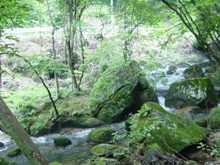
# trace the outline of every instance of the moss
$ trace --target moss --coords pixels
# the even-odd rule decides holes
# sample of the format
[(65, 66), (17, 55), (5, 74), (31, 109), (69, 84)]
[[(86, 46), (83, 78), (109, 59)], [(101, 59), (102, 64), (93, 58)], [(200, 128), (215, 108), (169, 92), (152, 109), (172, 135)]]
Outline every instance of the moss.
[(62, 163), (56, 162), (53, 162), (49, 163), (49, 165), (64, 165)]
[(191, 78), (197, 78), (204, 77), (204, 74), (201, 67), (200, 66), (196, 64), (197, 65), (193, 65), (184, 70), (183, 75), (184, 73), (184, 76), (186, 79)]
[(16, 148), (13, 150), (8, 152), (7, 155), (9, 157), (14, 157), (19, 155), (23, 152), (21, 152), (20, 148)]
[(159, 151), (159, 152), (163, 153), (164, 151), (158, 144), (154, 143), (153, 144), (147, 145), (146, 150), (146, 151), (151, 152)]
[(212, 109), (211, 110), (211, 111), (208, 117), (208, 124), (212, 129), (216, 129), (220, 128), (220, 108), (214, 108)]
[(87, 138), (87, 141), (91, 142), (100, 143), (104, 143), (112, 140), (113, 139), (113, 135), (112, 135), (115, 131), (111, 128), (99, 128), (92, 130), (89, 134)]
[[(101, 73), (90, 94), (89, 99), (91, 104), (91, 108), (93, 108), (93, 112), (94, 116), (106, 122), (111, 123), (121, 121), (125, 115), (132, 111), (132, 112), (136, 112), (138, 108), (142, 105), (142, 103), (146, 101), (146, 99), (153, 101), (152, 96), (155, 101), (156, 96), (153, 88), (150, 88), (150, 84), (146, 79), (141, 69), (136, 62), (132, 61), (127, 63), (121, 62), (116, 63), (109, 67), (102, 73)], [(145, 90), (145, 95), (141, 99), (138, 97), (143, 90)], [(135, 102), (136, 107), (131, 107), (135, 104), (132, 103)]]
[(119, 146), (111, 144), (102, 144), (98, 145), (94, 147), (90, 150), (92, 154), (93, 154), (97, 156), (112, 157), (114, 157), (112, 156), (116, 153), (126, 153), (127, 151), (127, 149), (125, 148), (123, 148)]
[(207, 119), (199, 118), (197, 119), (195, 119), (195, 123), (202, 127), (206, 128), (208, 124), (208, 123)]
[(91, 128), (99, 126), (103, 124), (104, 124), (101, 120), (88, 116), (82, 116), (80, 117), (76, 117), (64, 119), (60, 119), (61, 127), (70, 127), (85, 128)]
[(72, 144), (71, 140), (63, 136), (58, 136), (53, 138), (55, 146), (66, 146)]
[(188, 160), (187, 159), (186, 164), (193, 165), (199, 165), (196, 161), (192, 160)]
[(206, 78), (196, 78), (194, 79), (188, 79), (176, 82), (172, 84), (171, 85), (168, 91), (165, 101), (165, 105), (169, 107), (176, 108), (182, 108), (188, 106), (198, 106), (202, 108), (213, 107), (217, 105), (217, 102), (215, 90), (211, 80), (210, 80)]
[(31, 125), (28, 131), (29, 131), (29, 134), (34, 136), (38, 136), (46, 134), (48, 131), (47, 127), (48, 128), (47, 122), (49, 125), (50, 121), (47, 121), (50, 119), (46, 119), (48, 118), (42, 115), (38, 115), (40, 116), (36, 116), (35, 121)]
[(177, 69), (177, 67), (173, 65), (169, 66), (169, 67), (166, 73), (169, 75), (171, 75), (175, 73)]
[(115, 159), (109, 158), (100, 157), (102, 158), (96, 158), (94, 161), (94, 165), (116, 165), (120, 163)]
[[(83, 94), (73, 94), (68, 97), (64, 99), (60, 99), (55, 103), (57, 103), (57, 107), (59, 110), (61, 115), (72, 114), (70, 115), (78, 117), (81, 116), (90, 115), (91, 113), (89, 106), (89, 104), (88, 95), (85, 93), (81, 93)], [(52, 111), (52, 106), (51, 109), (50, 111)]]
[(202, 140), (206, 134), (206, 129), (201, 127), (196, 124), (190, 119), (184, 116), (180, 117), (179, 115), (170, 113), (166, 111), (158, 104), (152, 102), (148, 102), (144, 104), (139, 112), (131, 117), (130, 122), (131, 123), (130, 130), (131, 128), (130, 134), (131, 142), (135, 144), (145, 141), (148, 145), (156, 143), (164, 150), (170, 152), (178, 152), (190, 145)]
[[(116, 115), (110, 112), (108, 108), (102, 108), (102, 109), (99, 113), (97, 117), (98, 118), (107, 123), (113, 123), (115, 120), (116, 117), (116, 122), (119, 115)], [(113, 114), (114, 116), (115, 117), (112, 116)]]

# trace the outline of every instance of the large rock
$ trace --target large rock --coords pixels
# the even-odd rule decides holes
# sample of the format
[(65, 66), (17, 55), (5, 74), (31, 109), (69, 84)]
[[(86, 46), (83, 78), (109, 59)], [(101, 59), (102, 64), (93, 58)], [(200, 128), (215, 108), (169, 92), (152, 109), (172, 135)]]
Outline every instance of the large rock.
[(156, 143), (165, 151), (170, 152), (178, 152), (182, 150), (186, 147), (200, 141), (205, 137), (206, 133), (206, 129), (199, 126), (190, 119), (184, 116), (180, 117), (179, 115), (168, 112), (164, 110), (161, 106), (156, 103), (150, 102), (146, 102), (141, 108), (137, 114), (133, 115), (130, 119), (131, 126), (130, 127), (130, 133), (131, 141), (135, 144), (144, 142), (148, 145)]
[(204, 74), (202, 69), (198, 64), (194, 64), (196, 65), (193, 65), (184, 70), (183, 75), (184, 73), (184, 76), (186, 79), (191, 78), (197, 78), (204, 77)]
[(136, 112), (141, 106), (144, 102), (149, 101), (153, 101), (157, 102), (158, 100), (154, 90), (150, 85), (138, 64), (134, 61), (125, 63), (121, 61), (113, 65), (104, 71), (99, 77), (92, 90), (90, 94), (90, 100), (93, 111), (94, 116), (104, 121), (104, 122), (111, 123), (119, 121), (123, 119), (128, 113), (132, 112)]
[(73, 143), (71, 141), (69, 138), (62, 136), (57, 136), (53, 138), (55, 146), (63, 146), (64, 147)]
[(110, 157), (114, 157), (112, 156), (116, 153), (122, 153), (127, 154), (129, 153), (129, 149), (128, 148), (124, 148), (120, 146), (112, 144), (100, 144), (96, 146), (95, 146), (90, 150), (92, 154), (93, 154), (97, 156)]
[(202, 108), (213, 107), (217, 105), (217, 102), (215, 90), (211, 80), (210, 80), (206, 78), (197, 78), (193, 79), (188, 79), (176, 82), (172, 84), (171, 85), (168, 91), (165, 101), (165, 105), (172, 108), (182, 108), (188, 106), (198, 106)]
[(173, 65), (169, 66), (169, 67), (166, 73), (169, 75), (171, 75), (175, 73), (177, 69), (178, 68), (174, 65)]
[(104, 124), (104, 122), (98, 119), (88, 116), (82, 116), (78, 117), (73, 117), (65, 119), (66, 118), (62, 119), (59, 120), (63, 120), (61, 122), (61, 127), (70, 127), (85, 128), (90, 128), (97, 127), (103, 124)]
[(211, 111), (208, 117), (208, 124), (210, 128), (215, 129), (219, 129), (220, 127), (220, 108), (216, 108), (218, 107), (211, 109)]
[(111, 141), (113, 139), (113, 135), (112, 135), (115, 131), (111, 128), (105, 127), (107, 128), (98, 128), (93, 130), (88, 134), (87, 139), (88, 142), (101, 143), (105, 143)]

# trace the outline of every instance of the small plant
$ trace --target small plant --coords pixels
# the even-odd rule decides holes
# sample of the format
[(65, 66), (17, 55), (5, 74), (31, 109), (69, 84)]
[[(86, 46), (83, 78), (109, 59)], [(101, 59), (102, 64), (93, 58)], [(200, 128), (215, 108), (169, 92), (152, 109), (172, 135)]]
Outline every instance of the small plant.
[(124, 130), (123, 130), (119, 132), (118, 131), (113, 133), (112, 136), (113, 134), (113, 142), (115, 143), (119, 143), (124, 141), (128, 136), (128, 131)]
[(197, 147), (197, 148), (202, 150), (204, 151), (208, 151), (211, 157), (215, 157), (220, 154), (219, 150), (220, 146), (220, 144), (216, 141), (210, 141), (210, 142), (206, 144), (207, 143), (200, 142)]

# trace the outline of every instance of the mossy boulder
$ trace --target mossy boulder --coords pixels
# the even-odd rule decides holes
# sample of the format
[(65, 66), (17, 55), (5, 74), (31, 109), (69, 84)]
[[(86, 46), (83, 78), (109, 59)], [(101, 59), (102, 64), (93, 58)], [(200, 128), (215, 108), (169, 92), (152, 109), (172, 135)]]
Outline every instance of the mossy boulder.
[(80, 117), (76, 117), (64, 119), (61, 119), (61, 127), (69, 127), (84, 128), (91, 128), (99, 126), (104, 124), (104, 122), (96, 118), (88, 116), (82, 116)]
[(144, 102), (149, 101), (153, 101), (158, 102), (156, 94), (153, 88), (146, 79), (144, 74), (136, 61), (126, 62), (120, 62), (116, 63), (109, 67), (102, 73), (101, 73), (90, 94), (90, 101), (93, 115), (99, 119), (103, 120), (104, 122), (111, 123), (123, 120), (126, 115), (131, 112), (136, 112), (141, 106)]
[(55, 146), (66, 146), (72, 144), (71, 140), (69, 138), (62, 136), (57, 136), (53, 138)]
[(49, 165), (64, 165), (64, 164), (57, 162), (53, 162), (49, 163)]
[(131, 116), (130, 122), (131, 124), (130, 129), (130, 139), (134, 144), (143, 143), (150, 145), (155, 143), (161, 147), (164, 151), (171, 152), (178, 152), (182, 150), (186, 147), (200, 141), (205, 137), (206, 133), (206, 129), (199, 126), (189, 118), (168, 112), (162, 108), (159, 104), (151, 102), (146, 102), (141, 108), (138, 113)]
[(40, 119), (39, 120), (35, 120), (35, 122), (33, 122), (29, 128), (28, 133), (33, 136), (38, 137), (36, 136), (41, 136), (46, 134), (54, 132), (58, 130), (59, 130), (60, 126), (61, 125), (57, 122), (53, 122), (49, 119), (44, 119), (40, 116), (35, 117)]
[(112, 135), (115, 131), (111, 128), (98, 128), (93, 130), (88, 134), (87, 139), (88, 142), (100, 143), (104, 143), (112, 140), (113, 139), (113, 135)]
[(147, 145), (144, 153), (144, 164), (155, 164), (156, 162), (160, 164), (158, 159), (157, 156), (159, 155), (167, 157), (162, 153), (166, 153), (163, 150), (158, 144), (154, 143), (154, 144)]
[(208, 125), (213, 129), (219, 129), (220, 127), (220, 108), (214, 108), (212, 109), (211, 110), (211, 111), (208, 116)]
[(210, 79), (204, 78), (197, 78), (193, 79), (188, 79), (172, 83), (170, 87), (166, 96), (165, 100), (165, 104), (167, 107), (176, 108), (182, 108), (188, 106), (198, 106), (202, 108), (213, 107), (217, 105), (216, 93), (213, 85)]
[(169, 75), (171, 75), (175, 73), (177, 69), (178, 68), (174, 65), (170, 65), (166, 73)]
[(20, 155), (22, 153), (20, 149), (21, 148), (16, 148), (12, 150), (8, 152), (7, 151), (7, 156), (10, 157), (14, 157)]
[(119, 153), (123, 153), (125, 154), (129, 152), (129, 149), (128, 148), (124, 148), (117, 145), (111, 144), (100, 144), (90, 149), (91, 153), (97, 156), (109, 157), (113, 157), (114, 154)]
[(186, 79), (191, 78), (199, 78), (204, 77), (204, 74), (202, 69), (198, 64), (194, 64), (196, 65), (193, 65), (184, 70), (183, 74)]
[(153, 144), (147, 145), (145, 150), (147, 151), (145, 152), (153, 152), (151, 151), (155, 152), (153, 151), (158, 151), (163, 153), (164, 151), (163, 150), (158, 144), (154, 143)]
[(94, 165), (116, 165), (120, 164), (120, 161), (119, 163), (117, 159), (109, 158), (101, 157), (102, 158), (97, 157), (99, 158), (96, 158), (93, 162)]

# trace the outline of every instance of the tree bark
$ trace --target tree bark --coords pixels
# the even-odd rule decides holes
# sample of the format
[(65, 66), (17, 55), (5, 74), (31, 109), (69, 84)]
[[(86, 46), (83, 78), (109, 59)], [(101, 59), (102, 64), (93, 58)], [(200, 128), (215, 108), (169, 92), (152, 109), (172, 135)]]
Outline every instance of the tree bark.
[[(47, 7), (48, 13), (50, 20), (51, 24), (53, 28), (51, 32), (52, 49), (53, 55), (53, 59), (56, 60), (57, 56), (57, 52), (55, 46), (55, 39), (56, 25), (54, 21), (53, 20), (52, 14), (51, 13), (50, 6), (48, 0), (46, 0)], [(57, 98), (61, 97), (60, 96), (59, 85), (58, 76), (56, 72), (57, 71), (54, 71), (54, 75), (56, 87), (56, 90)]]
[(4, 130), (14, 139), (18, 146), (21, 150), (23, 154), (24, 154), (31, 164), (32, 165), (48, 165), (48, 162), (40, 152), (33, 142), (32, 141), (29, 136), (22, 127), (13, 114), (7, 106), (1, 97), (0, 98), (0, 121)]

